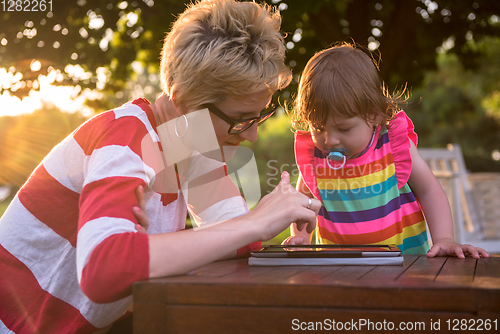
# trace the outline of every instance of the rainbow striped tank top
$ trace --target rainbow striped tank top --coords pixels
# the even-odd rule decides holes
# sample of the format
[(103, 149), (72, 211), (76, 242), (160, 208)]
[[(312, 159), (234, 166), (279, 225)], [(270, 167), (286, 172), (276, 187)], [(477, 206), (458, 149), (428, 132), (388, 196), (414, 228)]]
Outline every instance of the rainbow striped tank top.
[(378, 128), (376, 135), (376, 139), (366, 153), (357, 158), (348, 160), (343, 168), (336, 170), (329, 168), (324, 154), (316, 148), (308, 132), (297, 132), (295, 140), (296, 159), (304, 181), (311, 191), (323, 204), (318, 216), (316, 231), (316, 243), (351, 244), (397, 244), (404, 254), (425, 254), (429, 250), (425, 220), (419, 204), (408, 185), (408, 180), (411, 172), (410, 139), (416, 144), (417, 140), (411, 121), (402, 110), (390, 123), (388, 128)]

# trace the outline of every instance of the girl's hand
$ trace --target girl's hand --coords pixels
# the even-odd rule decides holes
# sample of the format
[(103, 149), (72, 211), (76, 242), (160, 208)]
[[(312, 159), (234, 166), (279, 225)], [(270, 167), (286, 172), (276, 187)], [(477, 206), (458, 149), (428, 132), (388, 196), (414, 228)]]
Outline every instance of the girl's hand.
[(284, 245), (303, 245), (308, 244), (305, 242), (305, 238), (301, 236), (290, 236), (284, 240), (281, 244)]
[(147, 234), (147, 230), (149, 226), (149, 221), (147, 216), (145, 212), (145, 205), (144, 190), (143, 186), (138, 186), (135, 191), (139, 206), (133, 207), (132, 210), (135, 217), (137, 218), (138, 222), (135, 227), (138, 232)]
[(466, 255), (470, 255), (474, 258), (478, 259), (480, 256), (485, 257), (489, 257), (489, 255), (484, 249), (467, 244), (460, 244), (456, 242), (452, 239), (439, 239), (427, 253), (427, 257), (444, 256), (456, 256), (459, 258), (465, 258)]

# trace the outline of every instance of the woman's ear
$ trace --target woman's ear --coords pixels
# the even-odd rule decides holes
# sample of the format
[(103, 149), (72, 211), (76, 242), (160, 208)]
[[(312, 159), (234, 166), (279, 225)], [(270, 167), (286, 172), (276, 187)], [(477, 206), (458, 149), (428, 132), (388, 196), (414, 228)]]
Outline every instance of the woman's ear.
[(171, 101), (174, 107), (178, 112), (180, 114), (181, 114), (178, 103), (177, 98), (176, 100), (177, 94), (177, 90), (174, 90), (174, 87), (173, 87), (169, 94), (170, 98)]
[(154, 104), (158, 114), (161, 125), (162, 124), (168, 121), (176, 118), (182, 115), (176, 106), (175, 101), (171, 97), (166, 94), (163, 94), (156, 100)]
[(179, 103), (179, 100), (177, 100), (178, 94), (177, 95), (178, 91), (174, 88), (176, 87), (174, 86), (171, 91), (170, 96), (170, 100), (172, 101), (172, 105), (173, 105), (177, 113), (177, 116), (181, 116), (186, 114), (190, 111), (184, 107), (186, 106)]

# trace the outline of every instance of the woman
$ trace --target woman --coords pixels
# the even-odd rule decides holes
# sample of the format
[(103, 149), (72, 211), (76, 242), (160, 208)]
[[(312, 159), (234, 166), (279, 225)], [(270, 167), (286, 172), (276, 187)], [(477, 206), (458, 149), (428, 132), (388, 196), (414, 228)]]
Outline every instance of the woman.
[[(315, 200), (309, 200), (290, 186), (288, 173), (283, 175), (281, 183), (249, 213), (241, 197), (228, 181), (227, 169), (222, 161), (234, 152), (220, 147), (236, 148), (244, 140), (257, 140), (257, 124), (270, 115), (258, 116), (270, 104), (272, 93), (290, 83), (290, 74), (284, 63), (284, 45), (279, 31), (280, 19), (278, 12), (251, 2), (236, 2), (232, 0), (198, 1), (181, 14), (166, 38), (162, 54), (161, 71), (165, 95), (152, 104), (141, 98), (116, 109), (98, 115), (86, 122), (52, 150), (21, 189), (0, 221), (0, 333), (22, 332), (53, 333), (73, 332), (90, 333), (105, 331), (132, 305), (131, 288), (133, 282), (151, 277), (181, 274), (207, 263), (243, 252), (246, 245), (272, 238), (295, 221), (312, 231), (320, 204)], [(144, 189), (145, 210), (150, 222), (148, 233), (136, 233), (142, 229), (130, 208), (138, 206), (134, 189)], [(208, 223), (207, 228), (184, 230), (187, 206), (195, 220)]]

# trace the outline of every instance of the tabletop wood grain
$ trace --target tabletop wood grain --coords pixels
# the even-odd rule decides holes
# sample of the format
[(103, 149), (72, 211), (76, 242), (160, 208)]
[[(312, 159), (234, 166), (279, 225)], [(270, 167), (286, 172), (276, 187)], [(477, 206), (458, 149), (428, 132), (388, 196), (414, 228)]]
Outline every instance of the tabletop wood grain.
[(134, 333), (141, 333), (256, 333), (276, 333), (297, 332), (292, 327), (292, 319), (303, 319), (307, 322), (316, 322), (334, 318), (338, 321), (352, 321), (366, 317), (378, 321), (424, 321), (430, 327), (432, 321), (442, 321), (441, 326), (449, 319), (467, 319), (471, 321), (486, 319), (499, 321), (500, 315), (500, 256), (477, 259), (468, 258), (464, 259), (442, 257), (430, 258), (423, 256), (405, 256), (404, 266), (305, 266), (249, 267), (246, 259), (223, 261), (210, 264), (182, 276), (152, 279), (134, 284)]

